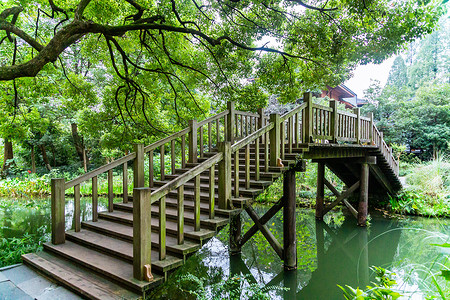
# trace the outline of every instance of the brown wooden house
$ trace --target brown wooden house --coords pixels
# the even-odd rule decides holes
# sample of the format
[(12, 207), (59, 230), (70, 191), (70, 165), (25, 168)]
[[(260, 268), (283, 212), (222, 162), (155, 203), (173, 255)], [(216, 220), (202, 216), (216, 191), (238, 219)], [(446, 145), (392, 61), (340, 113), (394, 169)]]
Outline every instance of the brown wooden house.
[[(341, 84), (336, 87), (332, 88), (334, 87), (327, 86), (327, 90), (323, 90), (320, 97), (326, 97), (326, 96), (330, 98), (338, 101), (343, 104), (345, 104), (346, 108), (350, 109), (356, 107), (357, 95), (351, 90), (347, 87), (345, 85)], [(347, 98), (353, 98), (353, 101), (350, 99)]]

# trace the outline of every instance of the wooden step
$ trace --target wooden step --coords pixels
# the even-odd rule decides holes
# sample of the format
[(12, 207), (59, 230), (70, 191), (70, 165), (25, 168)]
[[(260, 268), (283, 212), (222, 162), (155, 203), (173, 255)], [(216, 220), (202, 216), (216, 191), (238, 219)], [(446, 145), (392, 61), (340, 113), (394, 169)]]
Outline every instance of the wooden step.
[[(250, 187), (256, 189), (263, 189), (271, 185), (273, 181), (260, 181), (250, 180)], [(159, 180), (154, 180), (154, 187), (156, 188), (161, 187), (171, 181), (168, 180), (161, 181)], [(205, 183), (201, 181), (200, 183), (200, 187), (202, 191), (207, 191), (207, 193), (210, 189), (209, 181)], [(193, 190), (194, 188), (194, 183), (192, 182), (187, 182), (184, 186), (185, 190)], [(239, 179), (239, 183), (240, 187), (246, 186), (245, 185), (245, 179), (241, 177)], [(218, 184), (214, 184), (215, 192), (218, 193)], [(233, 177), (232, 182), (233, 186), (235, 181), (235, 180)], [(218, 182), (218, 179), (215, 181)]]
[[(83, 229), (79, 232), (71, 231), (66, 232), (66, 239), (78, 244), (80, 244), (100, 251), (106, 254), (121, 258), (131, 263), (133, 262), (133, 245), (132, 243), (117, 239), (91, 231)], [(163, 275), (168, 271), (183, 265), (183, 259), (169, 255), (168, 254), (164, 260), (158, 260), (158, 251), (152, 251), (151, 255), (152, 259), (152, 270)]]
[[(82, 227), (96, 232), (126, 241), (133, 242), (133, 228), (129, 226), (105, 220), (100, 219), (96, 222), (89, 221), (87, 222), (82, 222)], [(168, 235), (166, 238), (166, 249), (168, 254), (172, 254), (178, 257), (183, 257), (200, 249), (201, 244), (189, 241), (185, 241), (182, 245), (177, 245), (177, 239)], [(152, 249), (159, 250), (159, 238), (157, 234), (151, 234), (152, 244)]]
[(127, 262), (79, 245), (70, 241), (66, 241), (64, 244), (56, 245), (49, 243), (44, 243), (44, 250), (60, 255), (65, 258), (77, 263), (115, 281), (116, 282), (129, 288), (137, 292), (142, 293), (162, 283), (164, 278), (158, 274), (154, 274), (154, 281), (150, 282), (136, 280), (133, 276), (133, 265)]
[(22, 257), (24, 263), (34, 268), (40, 272), (80, 295), (87, 298), (100, 300), (109, 299), (113, 300), (126, 299), (140, 299), (141, 296), (95, 274), (89, 270), (73, 264), (73, 263), (58, 256), (47, 252), (24, 254)]
[[(209, 219), (209, 215), (206, 212), (200, 216), (201, 222), (200, 220), (202, 228), (207, 228), (215, 230), (228, 224), (229, 220), (223, 217), (217, 216), (213, 219)], [(132, 212), (133, 209), (132, 198), (130, 198), (128, 203), (114, 203), (114, 210), (118, 210)], [(177, 207), (172, 205), (170, 208), (166, 208), (166, 213), (167, 219), (177, 220), (177, 210), (172, 207)], [(194, 218), (193, 209), (185, 211), (184, 215), (186, 224), (194, 224)], [(159, 216), (159, 208), (156, 206), (152, 206), (152, 214), (155, 218)], [(193, 200), (185, 200), (185, 204), (191, 202), (193, 207)], [(169, 199), (174, 200), (174, 197), (169, 197), (165, 200)], [(221, 215), (218, 212), (217, 215)]]
[[(194, 231), (194, 227), (188, 224), (184, 224), (184, 234), (185, 238), (200, 242), (209, 239), (217, 233), (213, 230), (210, 230), (202, 228), (198, 231)], [(105, 212), (99, 213), (99, 218), (100, 218), (127, 225), (132, 226), (133, 222), (133, 214), (129, 212), (121, 211), (115, 211), (113, 212)], [(174, 221), (166, 216), (166, 234), (176, 237), (178, 233), (176, 219)], [(151, 218), (151, 226), (152, 232), (159, 233), (160, 229), (159, 225), (158, 210), (157, 212), (158, 207), (152, 207), (152, 216), (153, 214), (153, 208), (155, 208), (157, 216)]]

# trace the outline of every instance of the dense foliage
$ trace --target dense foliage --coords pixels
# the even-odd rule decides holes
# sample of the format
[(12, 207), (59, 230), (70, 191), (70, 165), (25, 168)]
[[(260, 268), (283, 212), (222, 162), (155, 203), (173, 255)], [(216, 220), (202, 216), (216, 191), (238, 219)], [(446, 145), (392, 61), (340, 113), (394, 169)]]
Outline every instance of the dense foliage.
[(281, 102), (294, 101), (303, 91), (341, 83), (359, 63), (379, 62), (400, 49), (402, 45), (431, 32), (443, 10), (440, 1), (350, 1), (346, 0), (320, 1), (277, 0), (273, 1), (226, 0), (216, 1), (143, 1), (127, 0), (89, 1), (7, 0), (0, 3), (0, 104), (0, 137), (5, 144), (3, 171), (16, 164), (26, 170), (44, 172), (60, 166), (77, 164), (74, 169), (102, 163), (131, 150), (133, 141), (148, 143), (186, 126), (189, 119), (203, 119), (213, 110), (222, 109), (226, 100), (235, 100), (238, 108), (254, 110), (267, 104), (268, 95), (275, 94)]

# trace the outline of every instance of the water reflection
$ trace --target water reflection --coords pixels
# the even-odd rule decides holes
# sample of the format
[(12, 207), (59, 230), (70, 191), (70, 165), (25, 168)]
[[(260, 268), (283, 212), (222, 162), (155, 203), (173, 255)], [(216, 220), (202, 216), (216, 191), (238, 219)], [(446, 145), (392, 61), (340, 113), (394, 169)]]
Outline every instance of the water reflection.
[[(378, 266), (392, 269), (401, 275), (412, 271), (409, 262), (423, 263), (427, 261), (439, 260), (444, 254), (437, 249), (428, 247), (430, 242), (442, 242), (444, 237), (448, 237), (448, 228), (436, 220), (418, 219), (410, 219), (402, 221), (373, 217), (369, 228), (358, 228), (353, 217), (345, 217), (340, 213), (335, 213), (324, 222), (316, 222), (313, 211), (300, 209), (297, 213), (297, 247), (298, 271), (283, 271), (282, 262), (259, 233), (251, 241), (242, 248), (242, 254), (233, 256), (228, 255), (227, 230), (223, 230), (220, 235), (205, 245), (199, 253), (188, 259), (186, 264), (170, 277), (169, 281), (153, 294), (155, 296), (167, 299), (181, 299), (189, 296), (184, 287), (180, 288), (178, 280), (180, 275), (189, 273), (205, 280), (205, 285), (212, 285), (233, 275), (245, 275), (249, 284), (256, 283), (262, 286), (275, 286), (287, 288), (286, 290), (275, 290), (270, 292), (270, 299), (343, 299), (342, 292), (336, 285), (365, 288), (375, 278), (370, 266)], [(408, 279), (399, 278), (398, 282), (411, 292), (408, 296), (422, 296), (420, 290), (422, 286)], [(281, 226), (281, 215), (277, 215), (269, 225), (275, 236), (282, 241)], [(413, 232), (421, 230), (423, 236), (418, 238)], [(247, 230), (251, 226), (251, 222), (243, 220)], [(264, 208), (260, 208), (259, 214), (264, 214)], [(421, 276), (414, 273), (415, 279)], [(422, 228), (429, 228), (426, 232)]]

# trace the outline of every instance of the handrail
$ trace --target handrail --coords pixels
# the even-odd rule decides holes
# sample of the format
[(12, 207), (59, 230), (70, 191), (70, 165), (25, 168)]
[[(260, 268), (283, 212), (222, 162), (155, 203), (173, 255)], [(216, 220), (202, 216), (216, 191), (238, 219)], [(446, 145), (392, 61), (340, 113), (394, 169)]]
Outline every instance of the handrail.
[(200, 174), (223, 159), (223, 153), (217, 153), (217, 154), (205, 161), (174, 179), (151, 193), (151, 202), (152, 204), (157, 201), (162, 197), (166, 195), (171, 191), (183, 185), (187, 182)]
[(296, 107), (292, 110), (284, 114), (280, 117), (280, 121), (282, 122), (289, 118), (295, 114), (299, 112), (303, 109), (307, 107), (307, 103), (304, 103)]
[(100, 174), (110, 170), (127, 162), (135, 158), (137, 153), (133, 152), (108, 164), (102, 166), (96, 169), (86, 173), (72, 180), (67, 182), (65, 185), (65, 189), (68, 189), (83, 182), (84, 181), (88, 180)]
[(191, 130), (192, 129), (188, 127), (186, 128), (181, 130), (161, 140), (159, 140), (145, 147), (144, 148), (144, 153), (146, 153), (159, 147), (171, 141), (172, 140), (182, 136), (190, 132)]
[(313, 108), (315, 108), (331, 112), (333, 112), (333, 109), (330, 107), (325, 106), (318, 104), (314, 103), (313, 106)]
[(246, 137), (235, 143), (231, 146), (231, 152), (233, 153), (251, 143), (269, 131), (274, 127), (274, 123), (270, 123), (264, 127), (261, 128)]
[(229, 110), (226, 110), (222, 112), (215, 115), (200, 122), (198, 122), (197, 126), (199, 127), (204, 125), (221, 118), (229, 113)]
[(235, 114), (240, 115), (246, 116), (259, 118), (260, 116), (259, 114), (248, 112), (240, 111), (236, 110), (235, 113)]
[(338, 114), (344, 115), (354, 118), (358, 117), (357, 116), (357, 115), (352, 113), (340, 110), (336, 111), (338, 112)]

